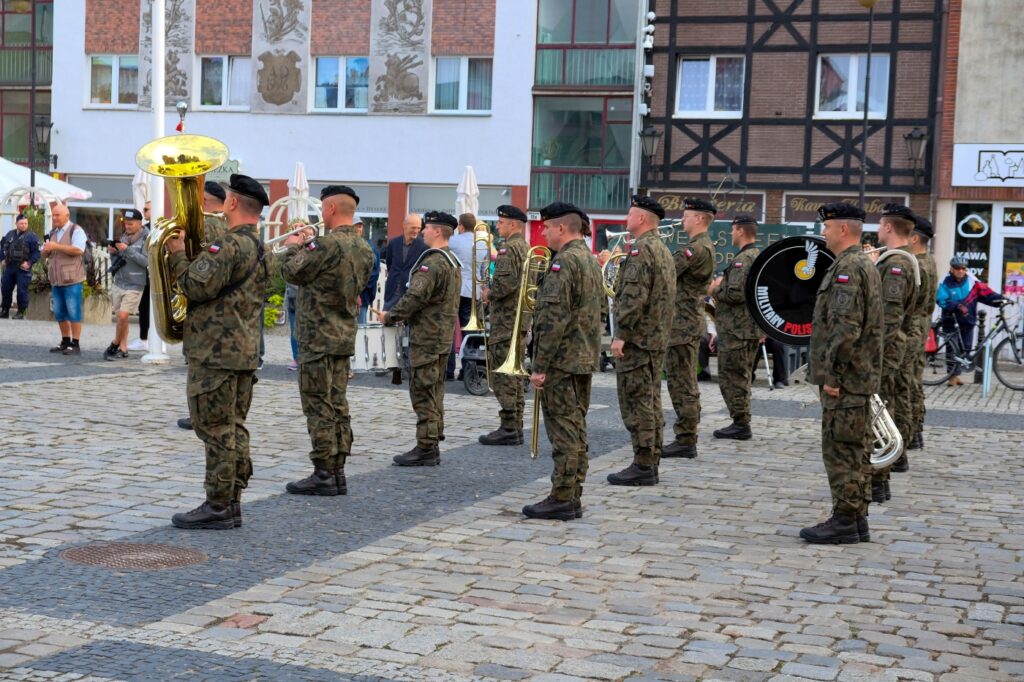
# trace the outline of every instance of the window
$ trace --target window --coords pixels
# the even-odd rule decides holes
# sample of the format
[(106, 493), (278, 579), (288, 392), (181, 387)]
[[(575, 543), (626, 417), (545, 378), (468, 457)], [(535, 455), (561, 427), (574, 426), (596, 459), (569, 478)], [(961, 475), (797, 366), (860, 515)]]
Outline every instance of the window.
[(138, 104), (138, 57), (134, 55), (98, 55), (91, 57), (90, 84), (90, 95), (89, 104), (97, 106), (125, 107)]
[(249, 57), (239, 56), (200, 56), (199, 106), (204, 108), (243, 109), (248, 108), (250, 100), (251, 64)]
[(369, 61), (368, 57), (316, 57), (315, 62), (315, 79), (313, 109), (319, 111), (334, 111), (345, 110), (366, 111), (368, 107), (368, 77)]
[(535, 101), (533, 167), (547, 167), (629, 169), (630, 137), (632, 117), (632, 99), (608, 97), (537, 97)]
[(433, 112), (489, 112), (491, 108), (492, 86), (492, 60), (488, 58), (454, 57), (438, 57), (435, 61), (433, 100)]
[(676, 116), (689, 117), (741, 117), (743, 108), (744, 72), (744, 57), (715, 56), (698, 58), (681, 57), (678, 64), (677, 87)]
[[(858, 118), (863, 116), (867, 60), (866, 55), (821, 55), (818, 61), (818, 74), (815, 118)], [(883, 119), (886, 115), (888, 100), (889, 68), (889, 56), (885, 54), (876, 54), (871, 57), (871, 83), (869, 117)], [(850, 96), (851, 83), (856, 83), (856, 98)]]
[(613, 44), (624, 44), (635, 45), (637, 37), (638, 15), (638, 3), (634, 0), (540, 0), (538, 16), (538, 44), (604, 45)]

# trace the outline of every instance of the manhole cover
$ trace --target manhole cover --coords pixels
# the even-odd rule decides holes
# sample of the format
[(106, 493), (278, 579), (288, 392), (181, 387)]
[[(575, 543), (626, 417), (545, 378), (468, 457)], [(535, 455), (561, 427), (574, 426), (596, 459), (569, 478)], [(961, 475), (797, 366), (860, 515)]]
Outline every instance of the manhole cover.
[(186, 548), (160, 544), (124, 543), (94, 543), (61, 551), (61, 557), (66, 560), (82, 564), (120, 570), (157, 570), (175, 568), (197, 564), (206, 561), (207, 557), (204, 553)]

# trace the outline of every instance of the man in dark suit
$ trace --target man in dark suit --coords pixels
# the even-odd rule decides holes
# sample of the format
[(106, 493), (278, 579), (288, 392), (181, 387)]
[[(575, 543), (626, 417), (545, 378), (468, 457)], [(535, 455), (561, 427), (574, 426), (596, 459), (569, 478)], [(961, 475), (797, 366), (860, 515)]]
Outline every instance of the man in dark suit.
[(391, 239), (388, 243), (384, 257), (387, 267), (387, 274), (385, 286), (384, 310), (388, 310), (404, 295), (409, 278), (409, 270), (426, 247), (422, 239), (418, 238), (422, 224), (422, 220), (419, 214), (412, 213), (406, 216), (403, 223), (403, 235)]

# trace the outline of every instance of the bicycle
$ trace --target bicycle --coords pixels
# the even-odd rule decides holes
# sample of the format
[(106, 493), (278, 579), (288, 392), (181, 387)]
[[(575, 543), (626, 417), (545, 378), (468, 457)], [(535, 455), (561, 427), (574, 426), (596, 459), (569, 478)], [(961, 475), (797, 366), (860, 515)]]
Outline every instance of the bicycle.
[[(1006, 318), (1005, 311), (1008, 306), (1013, 305), (1013, 301), (1003, 301), (998, 308), (998, 322), (988, 334), (984, 343), (971, 349), (964, 349), (959, 324), (954, 316), (945, 316), (932, 324), (936, 342), (936, 350), (926, 354), (923, 384), (930, 386), (939, 385), (949, 380), (958, 366), (964, 371), (971, 371), (983, 360), (982, 351), (992, 352), (992, 365), (996, 376), (1002, 384), (1013, 390), (1024, 390), (1024, 335), (1013, 328)], [(1005, 333), (1005, 337), (995, 342), (1000, 333)]]

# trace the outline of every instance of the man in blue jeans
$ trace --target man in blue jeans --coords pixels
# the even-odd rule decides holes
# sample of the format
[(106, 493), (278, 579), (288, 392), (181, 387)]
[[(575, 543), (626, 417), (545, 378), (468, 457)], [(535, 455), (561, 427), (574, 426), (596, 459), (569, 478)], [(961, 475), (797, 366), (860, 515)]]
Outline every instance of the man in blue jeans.
[(84, 228), (70, 221), (68, 206), (57, 203), (52, 210), (52, 221), (54, 229), (42, 247), (42, 253), (48, 260), (47, 267), (55, 318), (60, 328), (61, 340), (59, 345), (50, 349), (50, 353), (61, 353), (65, 355), (80, 355), (79, 344), (82, 325), (82, 300), (85, 272), (83, 254), (87, 246), (87, 238)]
[[(977, 321), (977, 304), (981, 302), (991, 306), (1003, 301), (1004, 297), (990, 289), (987, 284), (981, 282), (972, 274), (968, 273), (966, 260), (961, 256), (954, 256), (950, 262), (950, 272), (940, 284), (937, 294), (937, 304), (942, 309), (943, 329), (950, 332), (958, 326), (964, 351), (968, 351), (973, 347), (974, 331)], [(948, 383), (949, 386), (957, 386), (963, 383), (959, 377), (962, 369), (960, 362), (952, 362), (947, 357), (947, 368), (952, 368), (953, 374)]]

